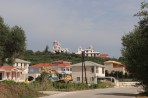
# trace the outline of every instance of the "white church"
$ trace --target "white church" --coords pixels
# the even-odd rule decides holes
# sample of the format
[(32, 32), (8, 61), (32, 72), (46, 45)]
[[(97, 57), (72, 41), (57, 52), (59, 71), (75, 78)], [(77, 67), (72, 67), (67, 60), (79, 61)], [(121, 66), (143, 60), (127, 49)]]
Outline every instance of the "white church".
[(62, 48), (60, 42), (56, 40), (53, 42), (53, 53), (59, 52), (59, 53), (63, 52), (64, 53), (69, 53), (69, 52), (68, 48)]

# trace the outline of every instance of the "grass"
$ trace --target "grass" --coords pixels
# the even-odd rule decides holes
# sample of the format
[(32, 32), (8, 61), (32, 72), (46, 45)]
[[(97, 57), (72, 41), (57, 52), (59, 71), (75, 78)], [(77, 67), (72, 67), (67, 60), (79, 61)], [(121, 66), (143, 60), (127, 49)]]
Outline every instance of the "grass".
[(8, 80), (6, 81), (1, 81), (0, 84), (0, 98), (39, 98), (37, 97), (42, 96), (45, 94), (38, 92), (41, 91), (50, 91), (48, 90), (53, 91), (53, 90), (56, 91), (68, 91), (85, 90), (90, 89), (103, 88), (110, 87), (113, 85), (109, 83), (104, 83), (100, 82), (97, 84), (91, 84), (91, 85), (79, 83), (62, 83), (58, 82), (44, 81), (34, 81), (28, 84), (24, 83), (16, 82), (12, 81), (8, 81)]
[(148, 98), (148, 93), (144, 92), (143, 92), (139, 94), (138, 93), (137, 98)]
[(23, 83), (19, 83), (12, 81), (1, 81), (0, 84), (0, 97), (3, 98), (36, 98), (43, 95), (43, 94), (38, 92), (34, 90), (29, 87), (28, 86), (27, 84)]

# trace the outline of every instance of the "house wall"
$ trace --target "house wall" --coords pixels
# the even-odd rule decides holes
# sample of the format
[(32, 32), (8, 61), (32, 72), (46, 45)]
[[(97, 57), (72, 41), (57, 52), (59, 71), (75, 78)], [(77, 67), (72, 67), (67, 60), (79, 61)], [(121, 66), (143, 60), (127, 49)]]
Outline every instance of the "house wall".
[(38, 77), (39, 75), (40, 77), (41, 72), (41, 68), (30, 68), (29, 66), (29, 72), (28, 76), (30, 76), (34, 77), (34, 79)]
[(108, 70), (109, 73), (113, 71), (122, 71), (124, 73), (125, 72), (125, 68), (123, 67), (114, 67), (113, 63), (107, 63), (109, 64), (105, 64), (105, 69)]
[(22, 72), (21, 81), (25, 81), (26, 78), (28, 78), (29, 66), (29, 64), (27, 63), (15, 62), (14, 67), (19, 68), (23, 71)]
[[(86, 69), (87, 82), (90, 83), (96, 83), (97, 81), (97, 77), (105, 77), (105, 70), (103, 74), (102, 71), (102, 67), (97, 67), (97, 68), (93, 66), (87, 66)], [(72, 69), (72, 78), (74, 82), (82, 82), (82, 67), (80, 66), (73, 66)], [(83, 81), (85, 82), (85, 73), (83, 69), (84, 74), (83, 72), (83, 79), (84, 77)]]
[[(71, 68), (69, 67), (61, 67), (55, 66), (57, 67), (53, 66), (52, 65), (51, 69), (55, 70), (59, 73), (63, 73), (63, 72), (67, 74), (72, 74)], [(33, 76), (34, 78), (38, 77), (41, 73), (41, 68), (29, 68), (29, 76)]]
[[(72, 78), (74, 82), (82, 82), (82, 69), (83, 68), (79, 67), (75, 66), (77, 67), (72, 67)], [(92, 78), (93, 76), (94, 78), (94, 73), (91, 72), (91, 68), (90, 67), (86, 67), (86, 74), (88, 83), (90, 83), (94, 82)], [(83, 71), (83, 80), (85, 80), (85, 74)], [(77, 79), (80, 78), (80, 80)]]
[(59, 72), (59, 73), (63, 73), (63, 72), (67, 74), (71, 74), (72, 73), (71, 68), (72, 67), (57, 67), (59, 66), (56, 67), (52, 66), (51, 69), (53, 69)]
[(20, 81), (22, 75), (21, 72), (15, 72), (11, 71), (5, 72), (7, 71), (2, 71), (0, 72), (1, 76), (1, 79), (0, 80), (9, 80)]
[(41, 73), (41, 68), (29, 68), (29, 74), (36, 74)]
[(14, 67), (23, 69), (23, 73), (22, 71), (23, 74), (28, 74), (29, 70), (28, 71), (29, 64), (25, 63), (21, 63), (17, 62), (14, 64)]
[[(96, 76), (99, 77), (105, 77), (105, 68), (103, 67), (96, 67)], [(97, 72), (97, 70), (98, 70), (98, 71)]]

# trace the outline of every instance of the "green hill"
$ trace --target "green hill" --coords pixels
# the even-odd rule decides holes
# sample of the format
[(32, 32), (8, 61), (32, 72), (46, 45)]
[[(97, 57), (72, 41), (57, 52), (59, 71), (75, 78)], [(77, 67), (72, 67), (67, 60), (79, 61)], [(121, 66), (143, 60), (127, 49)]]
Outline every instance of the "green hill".
[[(81, 55), (79, 55), (72, 53), (59, 53), (43, 52), (39, 52), (41, 51), (34, 52), (30, 50), (26, 51), (26, 52), (22, 58), (23, 59), (31, 62), (31, 66), (32, 65), (39, 63), (50, 63), (57, 60), (64, 60), (72, 62), (72, 64), (78, 63), (82, 61), (82, 59)], [(110, 58), (104, 59), (96, 57), (85, 57), (84, 60), (87, 61), (91, 61), (102, 64), (105, 63), (103, 62), (109, 60), (113, 59), (111, 60), (117, 60), (114, 58)]]

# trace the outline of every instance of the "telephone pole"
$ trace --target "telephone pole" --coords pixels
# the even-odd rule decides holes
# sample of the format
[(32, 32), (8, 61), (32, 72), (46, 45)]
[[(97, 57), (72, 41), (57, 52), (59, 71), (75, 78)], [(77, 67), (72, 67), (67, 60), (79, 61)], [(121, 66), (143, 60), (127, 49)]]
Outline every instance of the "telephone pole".
[[(84, 80), (83, 75), (83, 70), (85, 73), (85, 79), (87, 85), (87, 80), (86, 71), (85, 60), (84, 59), (85, 55), (85, 51), (82, 51), (82, 84)], [(84, 66), (84, 71), (83, 69)]]
[(85, 78), (86, 84), (88, 84), (87, 81), (86, 71), (85, 60), (84, 62), (84, 66), (85, 74)]
[(84, 54), (85, 54), (83, 50), (82, 52), (82, 84), (83, 82), (83, 72), (84, 60)]

